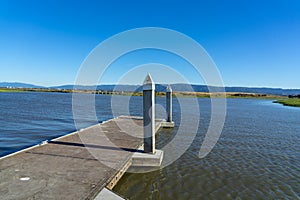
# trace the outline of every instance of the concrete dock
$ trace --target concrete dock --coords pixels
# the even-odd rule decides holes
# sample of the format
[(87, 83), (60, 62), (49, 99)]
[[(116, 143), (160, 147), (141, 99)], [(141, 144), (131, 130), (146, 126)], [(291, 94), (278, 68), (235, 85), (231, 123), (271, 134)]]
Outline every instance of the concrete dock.
[[(101, 190), (105, 190), (104, 194), (116, 184), (130, 165), (132, 156), (137, 150), (143, 142), (143, 119), (138, 117), (132, 117), (122, 116), (108, 121), (50, 141), (49, 142), (0, 159), (0, 199), (95, 199)], [(156, 120), (155, 125), (156, 133), (162, 124), (160, 120)], [(133, 123), (138, 126), (132, 126)]]

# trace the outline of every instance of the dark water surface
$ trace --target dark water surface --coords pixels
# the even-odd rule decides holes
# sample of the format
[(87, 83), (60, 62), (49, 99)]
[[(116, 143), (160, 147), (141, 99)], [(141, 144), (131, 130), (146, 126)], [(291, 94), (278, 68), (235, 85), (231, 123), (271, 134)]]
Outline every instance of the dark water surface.
[[(54, 138), (76, 131), (76, 128), (74, 124), (72, 109), (72, 94), (66, 93), (47, 93), (27, 92), (25, 93), (0, 93), (0, 156), (2, 156), (33, 145), (38, 144), (45, 140)], [(110, 96), (98, 95), (96, 99), (97, 114), (99, 122), (112, 118), (112, 115), (110, 109)], [(81, 127), (76, 127), (79, 128), (87, 127), (96, 123), (86, 118), (82, 120)], [(84, 102), (83, 104), (83, 110), (85, 107)]]
[[(226, 122), (220, 139), (211, 153), (203, 159), (198, 158), (199, 150), (210, 121), (210, 99), (199, 99), (201, 118), (196, 136), (188, 150), (177, 160), (165, 168), (152, 172), (141, 174), (135, 174), (127, 173), (113, 190), (130, 199), (300, 199), (300, 109), (273, 104), (271, 100), (241, 99), (228, 99)], [(72, 94), (54, 93), (31, 93), (0, 93), (0, 156), (5, 155), (35, 144), (75, 131), (72, 110)], [(157, 147), (162, 148), (174, 138), (181, 122), (180, 113), (183, 108), (188, 114), (187, 118), (190, 124), (197, 124), (194, 111), (190, 104), (190, 99), (180, 99), (183, 104), (179, 106), (178, 101), (174, 98), (174, 120), (177, 126), (173, 129), (162, 129), (157, 137)], [(111, 109), (111, 96), (96, 95), (96, 109), (99, 122), (113, 117)], [(131, 115), (142, 115), (142, 97), (131, 97), (129, 108)], [(120, 97), (116, 100), (119, 108), (116, 115), (128, 114), (122, 108), (127, 97)], [(85, 117), (81, 126), (86, 127), (96, 123)], [(164, 106), (164, 98), (157, 97), (157, 103)], [(157, 115), (163, 118), (163, 113), (158, 105)], [(186, 129), (188, 135), (190, 129)], [(168, 155), (171, 152), (164, 152)]]
[[(228, 99), (227, 114), (225, 125), (221, 137), (212, 152), (206, 158), (198, 159), (198, 153), (208, 126), (210, 115), (209, 99), (199, 99), (201, 112), (200, 124), (196, 138), (188, 150), (177, 161), (166, 167), (157, 171), (143, 174), (126, 174), (113, 190), (132, 200), (145, 199), (266, 199), (300, 199), (300, 109), (273, 104), (271, 100), (243, 99)], [(161, 148), (166, 145), (176, 132), (176, 128), (172, 131), (163, 129), (158, 136), (158, 147)], [(177, 125), (179, 121), (177, 110), (175, 107), (174, 119)], [(193, 116), (189, 119), (193, 121)]]

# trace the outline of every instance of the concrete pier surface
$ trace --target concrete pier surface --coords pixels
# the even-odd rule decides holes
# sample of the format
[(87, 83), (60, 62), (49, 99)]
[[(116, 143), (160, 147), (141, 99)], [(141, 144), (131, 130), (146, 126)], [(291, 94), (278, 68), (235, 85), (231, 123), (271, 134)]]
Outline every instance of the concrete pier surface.
[[(0, 199), (94, 199), (104, 187), (111, 189), (117, 182), (131, 164), (131, 158), (134, 152), (140, 147), (143, 142), (143, 118), (135, 117), (122, 116), (68, 135), (59, 138), (42, 145), (22, 151), (11, 156), (7, 156), (0, 159)], [(156, 132), (161, 126), (161, 120), (156, 120), (155, 126)], [(139, 126), (133, 126), (132, 123), (133, 123)]]

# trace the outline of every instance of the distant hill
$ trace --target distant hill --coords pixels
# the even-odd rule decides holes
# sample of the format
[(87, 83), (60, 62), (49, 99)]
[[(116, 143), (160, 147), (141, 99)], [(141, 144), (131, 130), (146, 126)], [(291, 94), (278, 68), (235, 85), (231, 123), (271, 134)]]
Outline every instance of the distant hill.
[(300, 94), (300, 89), (290, 89), (272, 88), (259, 88), (241, 87), (226, 87), (226, 91), (229, 92), (239, 92), (256, 93), (264, 94), (281, 95), (293, 95)]
[[(94, 90), (95, 88), (98, 90), (111, 91), (138, 92), (142, 91), (142, 85), (104, 85), (90, 86), (72, 85), (68, 85), (56, 86), (46, 87), (29, 84), (15, 82), (13, 83), (4, 82), (0, 82), (0, 87), (26, 88), (39, 88), (62, 89), (66, 89), (89, 90)], [(261, 94), (282, 95), (296, 95), (300, 94), (300, 89), (291, 89), (271, 88), (261, 87), (263, 88), (247, 87), (225, 87), (225, 92), (234, 92), (257, 93)], [(222, 88), (218, 87), (202, 85), (195, 85), (183, 84), (177, 83), (179, 84), (171, 84), (173, 91), (200, 92), (209, 92), (209, 88), (213, 92), (218, 92), (222, 91)], [(161, 92), (165, 91), (167, 85), (163, 84), (156, 84), (156, 91)]]
[[(225, 87), (225, 91), (228, 92), (235, 92), (258, 93), (262, 94), (283, 95), (295, 95), (300, 94), (300, 89), (292, 89), (270, 88), (262, 88), (240, 87)], [(112, 91), (122, 91), (131, 92), (135, 91), (138, 92), (142, 91), (142, 86), (140, 85), (109, 85), (87, 86), (79, 86), (69, 85), (65, 85), (63, 86), (53, 87), (51, 88), (70, 89), (78, 89), (89, 90), (97, 88), (97, 90)], [(209, 92), (209, 88), (211, 92), (217, 92), (222, 91), (222, 88), (216, 87), (211, 86), (209, 87), (205, 85), (199, 85), (179, 84), (171, 84), (173, 91), (200, 92)], [(161, 84), (156, 84), (156, 91), (161, 92), (165, 91), (167, 85)]]
[(0, 82), (0, 87), (5, 88), (46, 88), (42, 86), (32, 85), (34, 84), (29, 84), (17, 82)]
[(85, 90), (94, 90), (96, 87), (96, 90), (113, 91), (115, 90), (120, 91), (127, 91), (131, 92), (133, 91), (137, 91), (142, 86), (136, 85), (105, 85), (91, 86), (73, 85), (64, 85), (60, 86), (53, 86), (48, 88), (55, 89), (68, 89)]
[[(257, 93), (263, 94), (280, 95), (295, 95), (300, 94), (300, 89), (292, 89), (270, 88), (262, 88), (240, 87), (225, 87), (225, 91), (228, 92), (234, 92)], [(69, 89), (73, 89), (92, 90), (96, 88), (98, 89), (96, 90), (113, 91), (118, 91), (131, 92), (135, 91), (138, 92), (142, 91), (142, 86), (140, 85), (103, 85), (93, 86), (63, 85), (65, 86), (61, 86), (51, 87), (52, 88)], [(179, 84), (171, 84), (173, 91), (200, 92), (209, 92), (209, 88), (211, 92), (217, 92), (222, 91), (222, 88), (216, 87), (211, 86), (209, 87), (205, 85), (199, 85)], [(156, 84), (156, 91), (161, 92), (165, 91), (167, 85), (163, 84)]]

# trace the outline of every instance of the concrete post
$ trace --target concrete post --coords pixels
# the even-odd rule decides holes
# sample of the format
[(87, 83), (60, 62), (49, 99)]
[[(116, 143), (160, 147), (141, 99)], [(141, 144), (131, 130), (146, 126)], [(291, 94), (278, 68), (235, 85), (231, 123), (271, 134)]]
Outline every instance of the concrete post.
[(167, 120), (165, 121), (169, 122), (172, 122), (172, 89), (170, 85), (168, 85), (166, 91), (166, 104)]
[(151, 74), (148, 74), (145, 79), (143, 85), (143, 110), (144, 140), (144, 152), (146, 153), (150, 153), (154, 154), (155, 152), (155, 92), (154, 94), (155, 89), (155, 85), (150, 75)]

